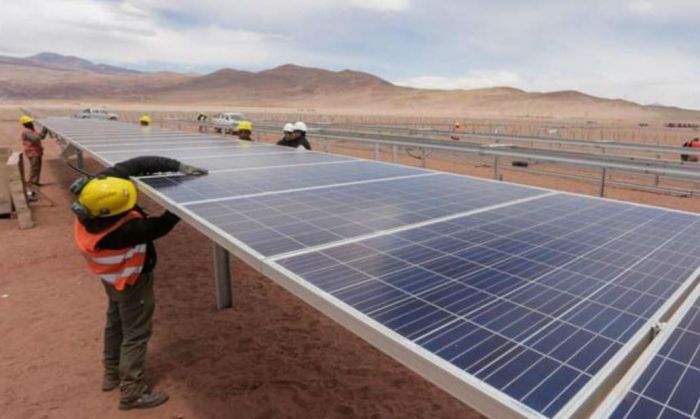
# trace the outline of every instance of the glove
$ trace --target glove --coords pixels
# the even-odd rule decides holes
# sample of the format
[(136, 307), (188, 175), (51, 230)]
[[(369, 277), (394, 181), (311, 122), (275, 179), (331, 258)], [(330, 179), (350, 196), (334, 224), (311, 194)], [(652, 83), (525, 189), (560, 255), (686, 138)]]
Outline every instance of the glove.
[(180, 163), (179, 170), (182, 173), (186, 175), (195, 175), (195, 176), (208, 174), (208, 170), (189, 165), (185, 163)]

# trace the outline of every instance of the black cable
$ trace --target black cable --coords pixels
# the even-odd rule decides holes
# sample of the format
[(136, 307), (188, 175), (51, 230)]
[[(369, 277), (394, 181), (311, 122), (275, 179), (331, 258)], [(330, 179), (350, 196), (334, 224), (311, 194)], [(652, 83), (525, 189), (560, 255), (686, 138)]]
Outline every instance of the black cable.
[(81, 174), (90, 178), (96, 177), (94, 175), (87, 172), (73, 165), (66, 159), (66, 164), (71, 168)]

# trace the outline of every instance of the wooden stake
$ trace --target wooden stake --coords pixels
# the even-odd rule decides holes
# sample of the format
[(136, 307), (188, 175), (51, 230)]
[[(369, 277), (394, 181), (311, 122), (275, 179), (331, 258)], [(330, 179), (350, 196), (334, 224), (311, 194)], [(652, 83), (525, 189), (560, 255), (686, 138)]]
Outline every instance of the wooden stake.
[(20, 229), (26, 229), (31, 228), (35, 225), (32, 219), (31, 209), (28, 205), (24, 180), (22, 154), (18, 152), (14, 152), (8, 159), (6, 165), (12, 201), (17, 217), (19, 223)]

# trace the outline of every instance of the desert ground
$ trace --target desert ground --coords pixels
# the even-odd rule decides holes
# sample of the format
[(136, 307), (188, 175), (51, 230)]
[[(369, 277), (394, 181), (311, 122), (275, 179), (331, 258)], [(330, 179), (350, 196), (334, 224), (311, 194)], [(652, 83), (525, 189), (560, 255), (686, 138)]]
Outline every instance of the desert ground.
[[(106, 302), (101, 284), (87, 269), (73, 242), (68, 185), (78, 176), (60, 160), (58, 146), (47, 141), (42, 193), (44, 197), (33, 207), (37, 227), (20, 232), (14, 219), (1, 219), (0, 331), (1, 341), (0, 410), (7, 418), (141, 418), (461, 418), (480, 417), (477, 413), (314, 310), (239, 261), (234, 261), (234, 309), (215, 312), (210, 241), (183, 222), (159, 244), (159, 263), (156, 273), (157, 308), (149, 355), (148, 379), (171, 394), (169, 403), (152, 411), (124, 413), (117, 411), (117, 393), (101, 393), (101, 338)], [(608, 186), (606, 197), (700, 213), (700, 199)], [(592, 195), (598, 192), (597, 184), (504, 169), (503, 180)], [(428, 161), (428, 168), (491, 178), (493, 169), (451, 156), (433, 155)], [(594, 133), (575, 121), (494, 120), (486, 123), (474, 119), (473, 125), (523, 127), (533, 130), (555, 123), (579, 137)], [(0, 145), (19, 150), (18, 106), (7, 106), (0, 110)], [(616, 131), (619, 140), (654, 142), (654, 136), (638, 129), (634, 120), (621, 120), (598, 129), (603, 136)], [(409, 120), (405, 115), (376, 117), (351, 114), (333, 116), (334, 120), (399, 123)], [(297, 109), (264, 110), (258, 107), (245, 112), (292, 120), (312, 116)], [(144, 110), (161, 116), (186, 112), (174, 106), (166, 109), (139, 105), (123, 105), (115, 107), (136, 116)], [(371, 159), (372, 149), (336, 144), (328, 151)], [(46, 113), (67, 113), (80, 104), (36, 104)], [(674, 143), (690, 133), (663, 132), (660, 143)], [(145, 199), (142, 203), (153, 214), (163, 210)], [(400, 163), (418, 165), (417, 160), (402, 154)], [(434, 118), (421, 123), (447, 124), (448, 118)], [(274, 141), (275, 135), (261, 135), (261, 141)], [(88, 159), (88, 170), (98, 170), (99, 166)]]

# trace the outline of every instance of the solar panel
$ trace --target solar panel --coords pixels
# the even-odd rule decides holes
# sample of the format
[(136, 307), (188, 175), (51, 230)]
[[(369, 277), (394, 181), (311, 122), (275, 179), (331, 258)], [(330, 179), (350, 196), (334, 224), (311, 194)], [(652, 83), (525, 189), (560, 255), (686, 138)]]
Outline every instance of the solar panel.
[[(285, 167), (277, 168), (265, 166), (264, 158), (256, 161), (266, 169), (263, 176), (256, 167), (244, 170), (236, 170), (235, 172), (215, 173), (205, 177), (168, 176), (143, 179), (144, 183), (156, 189), (172, 200), (185, 205), (201, 201), (213, 202), (222, 199), (295, 189), (325, 186), (346, 183), (376, 180), (390, 178), (433, 174), (423, 170), (399, 166), (385, 165), (372, 162), (347, 160), (347, 164), (338, 164), (337, 160), (329, 159), (336, 164)], [(234, 159), (234, 163), (239, 159)]]
[[(700, 217), (685, 213), (547, 191), (541, 189), (323, 154), (253, 143), (105, 122), (49, 119), (44, 123), (108, 164), (143, 154), (167, 155), (218, 171), (204, 177), (161, 175), (140, 178), (140, 185), (149, 195), (304, 300), (474, 407), (492, 416), (563, 417), (579, 414), (602, 387), (647, 338), (653, 324), (668, 315), (694, 283), (700, 260), (700, 245), (694, 245), (700, 231)], [(635, 413), (651, 401), (665, 408), (670, 400), (655, 399), (639, 387), (619, 407)], [(693, 342), (694, 336), (688, 325), (677, 342)], [(695, 371), (692, 357), (683, 371)], [(677, 369), (661, 377), (680, 377)]]
[[(685, 265), (668, 264), (668, 253), (678, 251), (677, 243), (691, 241), (700, 231), (698, 217), (647, 208), (565, 195), (556, 195), (427, 226), (277, 260), (277, 264), (407, 339), (545, 416), (554, 416), (632, 338), (700, 264), (692, 245), (683, 253)], [(662, 286), (649, 289), (645, 281), (662, 271)]]
[(541, 196), (547, 192), (537, 189), (441, 174), (425, 174), (415, 177), (330, 187), (232, 199), (221, 199), (208, 202), (194, 202), (183, 205), (191, 212), (207, 220), (223, 231), (239, 239), (264, 257), (355, 237), (379, 231), (413, 224), (526, 198)]

